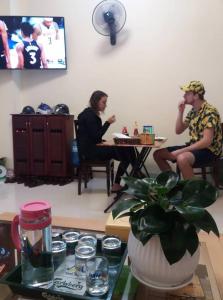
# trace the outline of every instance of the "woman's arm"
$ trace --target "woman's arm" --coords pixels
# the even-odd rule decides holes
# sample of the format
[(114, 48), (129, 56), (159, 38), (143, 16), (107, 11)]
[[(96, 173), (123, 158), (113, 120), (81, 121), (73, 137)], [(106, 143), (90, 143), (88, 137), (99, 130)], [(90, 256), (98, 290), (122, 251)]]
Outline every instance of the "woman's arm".
[(103, 136), (109, 127), (110, 125), (110, 124), (107, 120), (102, 126), (101, 120), (97, 119), (100, 118), (92, 113), (90, 114), (88, 114), (85, 119), (85, 127), (88, 134), (92, 141), (96, 144), (101, 142)]

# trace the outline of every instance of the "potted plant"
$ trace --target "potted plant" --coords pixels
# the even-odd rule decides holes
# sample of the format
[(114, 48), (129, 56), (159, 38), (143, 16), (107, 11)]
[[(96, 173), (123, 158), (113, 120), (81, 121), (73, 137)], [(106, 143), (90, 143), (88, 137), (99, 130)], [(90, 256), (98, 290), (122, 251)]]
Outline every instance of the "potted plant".
[(190, 180), (180, 180), (178, 175), (171, 171), (166, 171), (157, 176), (155, 179), (151, 178), (138, 179), (130, 177), (123, 178), (128, 188), (126, 192), (128, 198), (120, 202), (112, 212), (113, 218), (117, 218), (128, 216), (130, 221), (131, 229), (128, 242), (128, 252), (131, 262), (131, 269), (134, 276), (144, 283), (155, 288), (164, 289), (175, 289), (184, 286), (190, 282), (199, 260), (199, 243), (198, 234), (199, 230), (203, 230), (209, 233), (211, 230), (215, 235), (219, 236), (219, 232), (215, 221), (205, 208), (209, 206), (216, 201), (218, 194), (217, 189), (205, 180), (196, 179)]

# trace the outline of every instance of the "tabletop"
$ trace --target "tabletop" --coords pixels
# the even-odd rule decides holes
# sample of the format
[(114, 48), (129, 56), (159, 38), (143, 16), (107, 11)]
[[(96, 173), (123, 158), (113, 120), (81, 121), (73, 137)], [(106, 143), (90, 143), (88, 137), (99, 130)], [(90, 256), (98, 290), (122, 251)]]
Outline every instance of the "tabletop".
[(148, 148), (159, 148), (168, 140), (166, 139), (161, 140), (163, 141), (159, 141), (155, 140), (154, 144), (115, 144), (114, 140), (105, 141), (101, 143), (97, 144), (97, 146), (101, 147), (105, 147), (105, 146), (107, 147), (111, 146), (120, 147), (131, 147)]

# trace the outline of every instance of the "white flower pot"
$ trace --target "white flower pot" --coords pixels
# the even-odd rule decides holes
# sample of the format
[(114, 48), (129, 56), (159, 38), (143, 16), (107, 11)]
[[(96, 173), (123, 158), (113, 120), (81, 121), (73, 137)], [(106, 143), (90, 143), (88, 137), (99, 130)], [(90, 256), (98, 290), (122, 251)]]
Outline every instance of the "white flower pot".
[(180, 288), (186, 285), (191, 282), (194, 273), (199, 261), (199, 256), (200, 254), (199, 247), (193, 255), (192, 257), (187, 250), (181, 260), (172, 265), (168, 262), (161, 247), (160, 240), (158, 236), (154, 236), (147, 242), (145, 246), (138, 240), (134, 236), (130, 231), (128, 242), (128, 254), (131, 261), (131, 269), (134, 276), (140, 281), (146, 285), (161, 290), (171, 290)]

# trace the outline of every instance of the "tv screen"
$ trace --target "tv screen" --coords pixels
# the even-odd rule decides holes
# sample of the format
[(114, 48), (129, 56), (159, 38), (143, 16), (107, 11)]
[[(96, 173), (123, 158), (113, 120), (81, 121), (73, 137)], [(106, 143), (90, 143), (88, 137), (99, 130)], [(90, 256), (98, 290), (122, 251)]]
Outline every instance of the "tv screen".
[(64, 17), (53, 17), (49, 16), (45, 17), (27, 16), (0, 16), (0, 69), (66, 69), (67, 67), (66, 58)]

